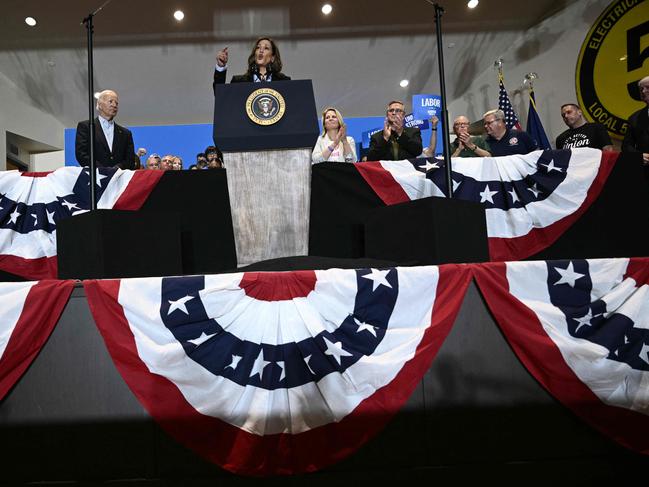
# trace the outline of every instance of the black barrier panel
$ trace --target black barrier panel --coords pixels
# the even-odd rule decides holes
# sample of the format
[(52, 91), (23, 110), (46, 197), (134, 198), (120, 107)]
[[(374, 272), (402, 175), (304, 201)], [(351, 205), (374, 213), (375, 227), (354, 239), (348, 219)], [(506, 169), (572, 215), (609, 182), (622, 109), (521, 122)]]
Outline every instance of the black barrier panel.
[(140, 211), (175, 211), (180, 213), (182, 248), (182, 274), (214, 273), (228, 269), (236, 268), (237, 262), (227, 182), (226, 169), (213, 169), (197, 171), (167, 171), (152, 192)]

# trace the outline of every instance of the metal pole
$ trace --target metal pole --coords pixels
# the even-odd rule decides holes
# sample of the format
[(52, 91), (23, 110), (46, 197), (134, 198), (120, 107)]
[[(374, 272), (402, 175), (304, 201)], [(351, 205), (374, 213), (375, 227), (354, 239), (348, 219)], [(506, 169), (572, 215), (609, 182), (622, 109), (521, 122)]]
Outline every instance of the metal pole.
[(444, 153), (446, 175), (446, 179), (448, 190), (448, 197), (453, 199), (453, 190), (452, 169), (450, 145), (449, 117), (447, 108), (443, 51), (443, 47), (441, 23), (441, 19), (444, 9), (438, 3), (434, 3), (436, 30), (440, 86), (442, 122)]
[(83, 21), (87, 30), (88, 69), (88, 101), (89, 123), (89, 152), (90, 190), (90, 211), (96, 210), (97, 203), (96, 200), (96, 163), (94, 154), (95, 144), (94, 100), (93, 43), (93, 20), (94, 14), (90, 13)]
[(95, 133), (94, 110), (95, 105), (94, 98), (94, 74), (93, 51), (93, 36), (94, 32), (93, 17), (113, 0), (105, 0), (104, 3), (82, 20), (82, 24), (86, 25), (87, 33), (88, 69), (88, 101), (89, 123), (89, 157), (90, 185), (90, 211), (96, 210), (97, 203), (96, 196), (96, 163), (94, 155), (95, 150)]

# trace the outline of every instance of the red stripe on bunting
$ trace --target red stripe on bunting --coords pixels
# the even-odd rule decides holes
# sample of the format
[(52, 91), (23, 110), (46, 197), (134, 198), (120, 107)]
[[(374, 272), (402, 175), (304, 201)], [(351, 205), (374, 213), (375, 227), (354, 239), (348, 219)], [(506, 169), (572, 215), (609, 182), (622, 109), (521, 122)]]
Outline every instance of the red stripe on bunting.
[(11, 255), (0, 255), (0, 270), (16, 275), (29, 280), (56, 279), (58, 274), (57, 265), (57, 257), (43, 257), (35, 259), (29, 259)]
[(624, 279), (631, 278), (635, 280), (637, 284), (637, 288), (645, 284), (649, 284), (649, 258), (631, 258), (628, 263)]
[(473, 266), (474, 274), (480, 290), (505, 337), (519, 359), (536, 380), (553, 396), (574, 413), (593, 427), (624, 446), (644, 454), (649, 454), (649, 416), (623, 408), (606, 405), (580, 380), (566, 363), (559, 349), (545, 332), (536, 314), (512, 295), (509, 291), (505, 263), (493, 263)]
[(364, 162), (355, 164), (354, 166), (380, 199), (387, 205), (391, 205), (400, 203), (410, 201), (410, 198), (400, 185), (394, 178), (390, 172), (384, 169), (380, 162)]
[(308, 296), (315, 288), (317, 279), (315, 271), (309, 270), (304, 271), (282, 272), (251, 272), (245, 273), (239, 285), (244, 291), (246, 295), (255, 299), (266, 301), (273, 301), (290, 300), (296, 298)]
[(175, 385), (164, 377), (150, 373), (137, 354), (135, 342), (122, 308), (118, 303), (119, 281), (85, 281), (84, 284), (92, 313), (109, 351), (121, 375), (138, 399), (154, 418), (171, 436), (209, 460), (232, 472), (256, 476), (292, 474), (315, 471), (349, 456), (368, 440), (377, 434), (408, 399), (429, 367), (454, 322), (471, 278), (469, 267), (460, 265), (441, 266), (437, 298), (434, 305), (430, 327), (426, 330), (413, 358), (407, 362), (392, 382), (361, 403), (352, 413), (338, 423), (331, 423), (300, 434), (278, 434), (263, 436), (251, 434), (215, 418), (201, 415), (188, 403)]
[(43, 172), (20, 172), (21, 177), (30, 177), (35, 178), (46, 177), (54, 171), (45, 171)]
[(620, 154), (614, 151), (602, 151), (602, 157), (598, 173), (588, 191), (585, 199), (580, 208), (571, 214), (546, 227), (533, 229), (527, 234), (523, 236), (510, 238), (490, 237), (488, 241), (490, 257), (490, 261), (522, 260), (550, 246), (571, 226), (578, 220), (599, 196)]
[(131, 180), (124, 191), (115, 203), (112, 209), (121, 210), (139, 210), (149, 196), (151, 192), (159, 182), (165, 171), (149, 170), (135, 170)]
[(69, 298), (74, 286), (74, 281), (69, 280), (65, 281), (42, 281), (35, 284), (28, 293), (23, 309), (0, 360), (0, 399), (1, 401), (27, 369), (41, 349), (51, 334)]

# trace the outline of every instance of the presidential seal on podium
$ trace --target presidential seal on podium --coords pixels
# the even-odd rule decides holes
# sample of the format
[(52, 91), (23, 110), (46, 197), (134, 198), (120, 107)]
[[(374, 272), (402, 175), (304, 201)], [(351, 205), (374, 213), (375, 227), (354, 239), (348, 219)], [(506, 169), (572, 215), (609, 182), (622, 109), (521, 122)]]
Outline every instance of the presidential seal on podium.
[(259, 125), (272, 125), (279, 121), (284, 115), (286, 107), (284, 98), (279, 92), (270, 88), (261, 88), (252, 92), (248, 97), (246, 101), (246, 112), (251, 121)]

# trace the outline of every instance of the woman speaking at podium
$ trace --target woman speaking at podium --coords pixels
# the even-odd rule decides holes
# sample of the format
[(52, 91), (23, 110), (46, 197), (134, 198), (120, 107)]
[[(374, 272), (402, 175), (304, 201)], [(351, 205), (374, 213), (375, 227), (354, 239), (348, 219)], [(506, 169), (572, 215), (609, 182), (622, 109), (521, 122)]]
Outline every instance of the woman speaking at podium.
[[(280, 52), (273, 40), (267, 37), (260, 37), (255, 44), (248, 59), (248, 68), (247, 72), (241, 75), (236, 75), (232, 77), (231, 82), (265, 82), (290, 80), (290, 78), (281, 72), (282, 68), (282, 64)], [(226, 80), (228, 57), (228, 46), (217, 52), (213, 86), (217, 84), (224, 84)]]

